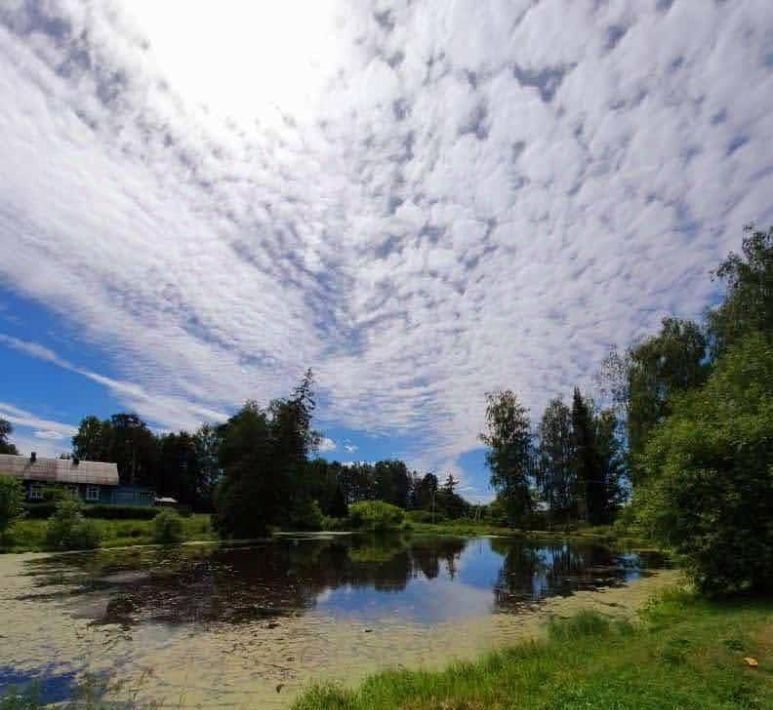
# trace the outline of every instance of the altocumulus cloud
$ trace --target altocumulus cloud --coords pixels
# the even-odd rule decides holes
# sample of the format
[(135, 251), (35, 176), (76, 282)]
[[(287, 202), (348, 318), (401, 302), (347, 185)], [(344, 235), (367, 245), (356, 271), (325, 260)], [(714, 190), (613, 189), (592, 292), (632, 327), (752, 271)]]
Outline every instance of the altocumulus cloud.
[[(286, 392), (307, 366), (315, 367), (324, 399), (320, 423), (414, 436), (408, 458), (415, 466), (451, 466), (459, 454), (477, 445), (484, 391), (501, 385), (516, 388), (534, 410), (575, 383), (585, 385), (611, 342), (625, 343), (655, 326), (665, 312), (695, 317), (715, 295), (706, 273), (738, 240), (742, 223), (772, 221), (773, 4), (766, 0), (617, 2), (440, 0), (420, 3), (331, 3), (321, 30), (333, 37), (336, 52), (318, 57), (309, 99), (281, 104), (283, 82), (272, 81), (278, 100), (266, 109), (249, 81), (259, 68), (237, 52), (221, 69), (213, 58), (214, 84), (234, 86), (250, 100), (231, 118), (188, 90), (164, 61), (158, 25), (130, 13), (131, 3), (13, 2), (0, 7), (0, 274), (8, 286), (59, 313), (112, 358), (122, 377), (101, 382), (157, 424), (189, 427), (194, 419), (220, 416), (254, 393), (263, 401)], [(99, 381), (100, 376), (27, 344), (16, 347)], [(217, 57), (223, 49), (204, 36), (197, 51)], [(283, 59), (261, 72), (281, 76)], [(183, 14), (173, 26), (185, 33)]]

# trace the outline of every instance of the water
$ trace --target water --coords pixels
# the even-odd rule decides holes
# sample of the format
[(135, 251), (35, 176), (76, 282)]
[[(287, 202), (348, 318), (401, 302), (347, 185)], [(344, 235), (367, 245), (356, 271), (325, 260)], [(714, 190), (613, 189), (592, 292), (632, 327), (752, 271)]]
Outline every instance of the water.
[(493, 620), (507, 617), (509, 628), (546, 598), (629, 584), (661, 562), (592, 545), (537, 543), (503, 539), (405, 538), (372, 539), (343, 536), (288, 536), (248, 546), (187, 546), (168, 548), (144, 548), (32, 557), (21, 563), (12, 588), (3, 590), (0, 620), (19, 641), (0, 650), (0, 687), (37, 680), (43, 701), (59, 701), (87, 672), (102, 692), (137, 697), (186, 693), (205, 703), (227, 697), (237, 704), (264, 692), (280, 693), (286, 685), (349, 668), (357, 673), (404, 661), (409, 665), (448, 633), (449, 642), (459, 630), (482, 643), (503, 625)]

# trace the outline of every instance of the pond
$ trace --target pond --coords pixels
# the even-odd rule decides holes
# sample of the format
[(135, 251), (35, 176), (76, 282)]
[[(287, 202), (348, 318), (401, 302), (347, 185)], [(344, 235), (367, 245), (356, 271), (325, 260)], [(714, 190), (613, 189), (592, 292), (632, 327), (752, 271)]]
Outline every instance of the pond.
[(334, 678), (350, 682), (384, 666), (441, 664), (452, 658), (463, 658), (516, 638), (534, 622), (536, 613), (554, 610), (544, 600), (595, 595), (611, 608), (621, 601), (598, 595), (598, 589), (632, 589), (663, 561), (591, 545), (537, 543), (501, 538), (363, 538), (341, 535), (282, 536), (251, 545), (192, 545), (166, 548), (142, 547), (84, 553), (4, 557), (0, 592), (0, 688), (36, 682), (40, 700), (54, 702), (71, 697), (78, 687), (135, 705), (154, 700), (179, 705), (283, 706), (308, 680)]

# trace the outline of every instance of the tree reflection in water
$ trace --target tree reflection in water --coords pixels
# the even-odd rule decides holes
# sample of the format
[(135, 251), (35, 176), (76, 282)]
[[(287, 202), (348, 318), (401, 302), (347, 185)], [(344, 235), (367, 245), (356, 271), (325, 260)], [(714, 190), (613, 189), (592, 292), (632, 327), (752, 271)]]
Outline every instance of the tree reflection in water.
[(398, 613), (402, 599), (415, 620), (437, 621), (439, 599), (443, 599), (442, 619), (479, 609), (481, 598), (489, 611), (514, 611), (527, 602), (580, 589), (623, 583), (640, 574), (640, 561), (636, 556), (616, 554), (601, 546), (532, 543), (519, 540), (442, 538), (289, 536), (247, 546), (193, 546), (130, 549), (48, 557), (31, 565), (41, 596), (69, 598), (97, 624), (119, 624), (126, 628), (140, 623), (183, 624), (241, 623), (303, 613), (314, 608), (356, 616), (364, 606), (378, 609), (388, 599), (390, 614)]

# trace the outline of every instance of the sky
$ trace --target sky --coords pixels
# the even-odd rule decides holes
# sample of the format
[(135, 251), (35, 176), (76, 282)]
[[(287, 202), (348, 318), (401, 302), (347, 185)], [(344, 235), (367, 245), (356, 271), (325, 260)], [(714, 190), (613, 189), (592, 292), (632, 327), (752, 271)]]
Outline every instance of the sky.
[(452, 472), (462, 480), (461, 492), (473, 501), (491, 498), (480, 441), (487, 390), (516, 390), (537, 420), (546, 402), (579, 386), (592, 395), (595, 374), (612, 344), (624, 347), (656, 328), (665, 314), (697, 318), (720, 294), (708, 272), (741, 241), (743, 224), (773, 224), (773, 4), (768, 0), (515, 0), (206, 2), (2, 0), (0, 18), (0, 416), (12, 422), (19, 449), (45, 455), (64, 451), (82, 416), (134, 410), (159, 432), (224, 420), (249, 398), (264, 403), (288, 393), (309, 366), (316, 374), (319, 401), (314, 425), (324, 434), (322, 455), (344, 461), (399, 457), (420, 471)]

